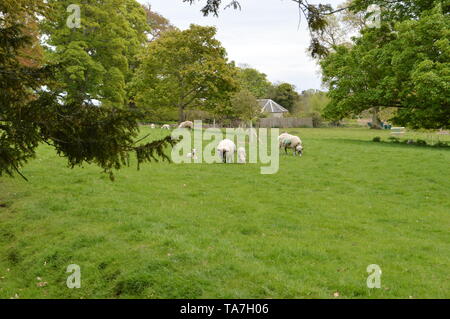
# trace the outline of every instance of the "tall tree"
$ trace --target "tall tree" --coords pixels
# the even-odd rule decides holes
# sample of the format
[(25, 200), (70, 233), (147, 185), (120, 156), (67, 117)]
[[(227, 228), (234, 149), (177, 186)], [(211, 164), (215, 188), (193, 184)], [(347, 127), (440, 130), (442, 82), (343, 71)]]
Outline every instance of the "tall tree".
[(391, 98), (393, 104), (398, 103), (398, 110), (394, 119), (397, 123), (415, 128), (434, 128), (450, 128), (450, 17), (448, 13), (443, 12), (441, 5), (437, 5), (434, 9), (425, 11), (419, 19), (406, 20), (396, 26), (397, 39), (385, 47), (392, 57), (391, 61), (393, 74), (385, 79), (384, 93)]
[(287, 109), (291, 112), (293, 111), (295, 105), (299, 98), (299, 95), (296, 90), (294, 85), (287, 83), (283, 83), (276, 85), (270, 90), (269, 97), (270, 98)]
[(34, 33), (27, 26), (37, 22), (35, 13), (44, 11), (44, 5), (39, 1), (32, 1), (18, 0), (0, 2), (0, 128), (0, 175), (5, 174), (12, 175), (15, 171), (20, 174), (19, 169), (28, 159), (34, 156), (34, 150), (40, 141), (37, 131), (36, 118), (40, 117), (40, 113), (33, 106), (42, 104), (44, 99), (40, 99), (32, 92), (39, 89), (50, 75), (47, 70), (40, 68), (40, 63), (26, 63), (27, 58), (26, 53), (30, 51), (33, 43), (37, 43), (37, 36), (33, 37)]
[(335, 47), (346, 44), (348, 41), (349, 29), (345, 28), (339, 15), (331, 15), (327, 17), (327, 26), (322, 30), (316, 32), (316, 36), (320, 43), (327, 49), (327, 53), (333, 51)]
[(311, 89), (302, 92), (301, 94), (295, 111), (301, 114), (310, 116), (314, 113), (321, 114), (326, 106), (330, 100), (327, 96), (327, 92), (320, 91), (320, 90)]
[[(327, 24), (324, 28), (312, 32), (314, 36), (326, 50), (326, 55), (317, 56), (317, 58), (323, 58), (329, 53), (334, 51), (336, 47), (341, 45), (350, 46), (352, 45), (351, 38), (358, 35), (360, 32), (368, 26), (369, 13), (362, 9), (355, 11), (348, 9), (346, 9), (331, 15), (326, 15), (325, 19)], [(340, 5), (338, 9), (352, 8), (355, 0), (348, 0)]]
[(379, 109), (389, 107), (398, 108), (397, 115), (393, 119), (396, 123), (413, 127), (435, 128), (448, 127), (450, 119), (449, 56), (450, 35), (448, 28), (450, 21), (448, 15), (444, 14), (441, 6), (437, 5), (434, 9), (423, 12), (419, 19), (406, 20), (396, 24), (394, 30), (388, 22), (379, 29), (368, 29), (363, 31), (362, 35), (351, 48), (341, 47), (322, 61), (324, 80), (328, 85), (331, 102), (326, 109), (327, 116), (336, 120), (351, 115), (356, 115), (369, 108)]
[(378, 109), (386, 103), (388, 103), (386, 106), (391, 106), (387, 101), (382, 104), (379, 88), (383, 79), (391, 72), (389, 64), (385, 59), (382, 47), (383, 43), (391, 41), (394, 36), (385, 25), (382, 29), (370, 29), (365, 32), (363, 37), (357, 39), (355, 45), (350, 48), (346, 46), (335, 47), (336, 52), (332, 53), (321, 62), (324, 83), (329, 87), (329, 94), (331, 101), (327, 108), (325, 113), (326, 117), (337, 120), (350, 115), (356, 115), (364, 110), (373, 109), (373, 117), (372, 122), (374, 128), (379, 128)]
[(145, 12), (146, 16), (147, 23), (151, 29), (148, 32), (148, 38), (150, 42), (151, 42), (159, 38), (164, 32), (176, 29), (176, 27), (171, 24), (169, 20), (160, 14), (152, 10), (151, 4), (143, 4), (142, 6)]
[(137, 56), (146, 40), (145, 31), (149, 31), (144, 10), (135, 0), (107, 0), (99, 2), (88, 2), (81, 5), (81, 28), (69, 28), (66, 23), (69, 15), (66, 11), (72, 0), (49, 0), (48, 2), (52, 10), (49, 19), (44, 20), (43, 27), (48, 38), (47, 42), (49, 46), (48, 59), (64, 66), (56, 75), (58, 79), (58, 87), (52, 88), (64, 93), (66, 101), (80, 103), (85, 101), (90, 102), (97, 100), (105, 107), (123, 107), (128, 103), (126, 93), (126, 85), (131, 80), (134, 70), (138, 64)]
[(261, 108), (255, 96), (247, 89), (244, 89), (233, 95), (231, 102), (232, 106), (239, 118), (245, 121), (250, 121), (256, 119), (261, 113)]
[[(40, 143), (46, 143), (54, 147), (60, 156), (66, 157), (70, 166), (80, 165), (84, 163), (96, 163), (112, 176), (112, 170), (127, 164), (130, 151), (135, 153), (139, 163), (162, 157), (168, 159), (164, 152), (164, 147), (176, 143), (169, 137), (162, 140), (140, 145), (135, 142), (138, 133), (137, 114), (123, 109), (93, 107), (84, 101), (73, 99), (69, 102), (59, 91), (53, 91), (49, 88), (59, 87), (53, 76), (64, 72), (64, 64), (49, 65), (44, 62), (36, 63), (28, 63), (30, 50), (37, 41), (37, 34), (29, 30), (30, 24), (23, 17), (37, 22), (37, 16), (47, 19), (48, 7), (46, 2), (39, 0), (5, 0), (0, 3), (0, 171), (0, 175), (20, 173), (20, 168), (35, 155), (35, 150)], [(80, 94), (88, 94), (91, 92), (81, 91)]]
[(394, 23), (397, 21), (401, 21), (419, 18), (423, 12), (433, 9), (436, 5), (440, 5), (444, 12), (449, 12), (450, 4), (447, 0), (353, 0), (350, 9), (354, 12), (360, 12), (366, 10), (371, 5), (379, 5), (382, 9), (383, 21)]
[(226, 51), (218, 40), (214, 38), (217, 30), (213, 27), (205, 27), (193, 25), (185, 31), (174, 30), (164, 33), (160, 38), (149, 45), (142, 59), (142, 64), (137, 73), (133, 87), (136, 94), (137, 105), (144, 108), (177, 108), (179, 112), (179, 121), (185, 121), (184, 111), (191, 106), (207, 110), (212, 110), (220, 103), (231, 99), (231, 94), (237, 90), (238, 86), (235, 80), (236, 76), (236, 67), (227, 61)]
[(252, 93), (255, 97), (260, 99), (263, 98), (267, 98), (268, 94), (271, 84), (268, 80), (266, 74), (262, 73), (255, 69), (245, 66), (238, 69), (238, 77), (241, 87), (247, 90)]

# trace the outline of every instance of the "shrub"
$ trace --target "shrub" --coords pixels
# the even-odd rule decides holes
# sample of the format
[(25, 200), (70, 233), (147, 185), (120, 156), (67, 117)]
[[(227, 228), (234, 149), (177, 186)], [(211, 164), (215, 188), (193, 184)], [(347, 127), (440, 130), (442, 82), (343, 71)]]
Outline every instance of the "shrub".
[(437, 147), (447, 147), (449, 146), (447, 142), (439, 141), (437, 143), (432, 146)]
[(309, 114), (308, 114), (311, 118), (312, 116), (313, 126), (315, 128), (317, 128), (322, 126), (323, 119), (322, 118), (321, 114), (318, 112), (313, 112)]
[(416, 142), (417, 145), (426, 146), (427, 144), (428, 143), (424, 140), (418, 139)]
[(377, 136), (373, 138), (373, 142), (381, 142), (381, 137)]
[(395, 143), (400, 143), (400, 139), (396, 137), (392, 136), (390, 137), (389, 138), (390, 142)]

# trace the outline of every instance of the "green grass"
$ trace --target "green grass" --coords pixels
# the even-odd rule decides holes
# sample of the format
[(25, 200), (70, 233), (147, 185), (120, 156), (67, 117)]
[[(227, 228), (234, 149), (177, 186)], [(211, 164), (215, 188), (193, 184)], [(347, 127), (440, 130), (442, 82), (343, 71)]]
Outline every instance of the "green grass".
[[(0, 208), (0, 297), (39, 298), (332, 298), (337, 291), (341, 298), (450, 298), (450, 230), (449, 173), (450, 151), (445, 149), (371, 142), (374, 136), (388, 137), (388, 133), (363, 129), (292, 129), (304, 139), (305, 151), (303, 158), (281, 155), (279, 172), (275, 175), (260, 175), (259, 165), (185, 164), (152, 163), (144, 165), (138, 172), (135, 165), (117, 172), (115, 183), (102, 175), (98, 166), (70, 169), (50, 148), (41, 146), (37, 157), (22, 170), (31, 182), (5, 177), (0, 178), (0, 202), (7, 206)], [(66, 267), (73, 263), (81, 266), (82, 289), (66, 288)], [(369, 289), (366, 285), (368, 264), (377, 264), (382, 268), (381, 289)], [(43, 287), (36, 286), (41, 281), (49, 283)]]

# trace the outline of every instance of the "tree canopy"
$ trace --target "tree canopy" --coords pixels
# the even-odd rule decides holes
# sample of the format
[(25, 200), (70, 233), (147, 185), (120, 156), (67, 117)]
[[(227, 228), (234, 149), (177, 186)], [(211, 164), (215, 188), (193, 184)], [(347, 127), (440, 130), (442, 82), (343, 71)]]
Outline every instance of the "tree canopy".
[[(168, 158), (164, 153), (165, 146), (172, 145), (176, 142), (169, 137), (162, 140), (140, 145), (135, 140), (138, 134), (138, 114), (123, 107), (124, 92), (120, 89), (124, 85), (129, 65), (124, 57), (129, 56), (132, 62), (132, 51), (140, 45), (132, 46), (136, 38), (124, 33), (122, 39), (107, 38), (112, 35), (108, 30), (99, 29), (97, 35), (88, 35), (93, 38), (86, 42), (86, 35), (80, 30), (73, 31), (63, 25), (60, 17), (51, 13), (60, 12), (52, 4), (38, 0), (4, 0), (0, 5), (0, 175), (18, 173), (27, 160), (34, 156), (37, 146), (41, 143), (46, 143), (54, 147), (60, 156), (66, 157), (70, 166), (80, 165), (84, 163), (96, 163), (113, 177), (113, 170), (127, 164), (131, 152), (135, 153), (139, 163), (160, 158)], [(52, 43), (56, 44), (56, 50), (48, 56), (53, 57), (59, 53), (58, 58), (29, 63), (31, 49), (38, 41), (39, 34), (28, 28), (38, 22), (38, 14), (48, 28)], [(104, 77), (109, 71), (111, 76), (115, 74), (119, 80), (118, 96), (113, 92), (107, 92), (105, 83), (112, 80)], [(145, 25), (145, 16), (137, 1), (133, 4), (129, 1), (130, 6), (121, 7), (131, 17), (133, 12), (141, 14)], [(117, 58), (109, 59), (105, 55), (111, 47), (122, 49)], [(93, 96), (99, 98), (108, 107), (96, 107), (89, 102)], [(135, 30), (137, 20), (127, 25), (131, 34), (139, 34), (140, 29)], [(92, 8), (93, 16), (102, 19), (107, 17)], [(72, 38), (72, 43), (65, 42), (63, 33)], [(119, 19), (117, 14), (118, 22), (126, 23), (126, 19)], [(95, 28), (98, 24), (94, 20), (90, 20)], [(49, 4), (55, 11), (49, 11)], [(124, 42), (131, 47), (125, 48)], [(104, 2), (113, 5), (112, 1)]]
[(250, 67), (245, 66), (238, 69), (238, 75), (240, 86), (245, 89), (252, 93), (255, 97), (260, 99), (268, 97), (269, 90), (272, 84), (267, 78), (266, 74), (262, 73), (255, 69)]
[(269, 93), (269, 98), (273, 100), (287, 109), (292, 112), (296, 103), (300, 97), (296, 90), (294, 85), (287, 83), (279, 83), (281, 84), (274, 85), (271, 89)]
[(147, 39), (145, 33), (149, 28), (144, 10), (135, 0), (127, 0), (123, 1), (111, 0), (82, 4), (82, 23), (80, 28), (67, 28), (66, 23), (68, 14), (66, 12), (67, 8), (72, 2), (68, 0), (49, 0), (50, 12), (50, 18), (43, 21), (43, 31), (48, 37), (48, 60), (61, 65), (56, 75), (57, 81), (52, 89), (56, 91), (64, 92), (64, 99), (69, 102), (81, 103), (85, 101), (90, 103), (94, 100), (100, 101), (101, 105), (107, 107), (123, 107), (128, 103), (126, 89), (127, 83), (132, 79), (133, 69), (138, 65), (137, 56)]
[(236, 69), (234, 64), (228, 62), (225, 50), (218, 40), (214, 38), (217, 30), (213, 27), (204, 27), (192, 24), (186, 31), (174, 30), (165, 33), (160, 38), (149, 45), (142, 57), (142, 64), (137, 71), (133, 88), (136, 95), (136, 102), (139, 107), (156, 109), (161, 108), (178, 108), (180, 122), (185, 120), (184, 111), (191, 106), (206, 110), (213, 110), (218, 105), (230, 100), (231, 94), (239, 89), (236, 80)]
[(231, 104), (236, 113), (240, 119), (244, 120), (249, 121), (256, 119), (261, 113), (261, 108), (257, 100), (254, 95), (250, 91), (246, 89), (242, 89), (242, 90), (238, 92), (232, 97)]
[(423, 12), (419, 19), (411, 19), (398, 22), (394, 25), (385, 22), (381, 28), (365, 29), (351, 47), (341, 46), (321, 62), (325, 83), (329, 85), (331, 102), (326, 109), (326, 114), (329, 118), (336, 119), (358, 114), (369, 108), (397, 107), (398, 111), (393, 119), (395, 123), (416, 128), (435, 128), (448, 127), (450, 123), (450, 76), (449, 52), (450, 48), (449, 16), (443, 13), (441, 5)]
[(148, 24), (150, 28), (148, 34), (149, 41), (153, 41), (159, 38), (164, 32), (176, 29), (176, 27), (171, 24), (169, 20), (160, 14), (152, 10), (151, 4), (142, 5), (142, 6), (146, 14), (147, 25)]

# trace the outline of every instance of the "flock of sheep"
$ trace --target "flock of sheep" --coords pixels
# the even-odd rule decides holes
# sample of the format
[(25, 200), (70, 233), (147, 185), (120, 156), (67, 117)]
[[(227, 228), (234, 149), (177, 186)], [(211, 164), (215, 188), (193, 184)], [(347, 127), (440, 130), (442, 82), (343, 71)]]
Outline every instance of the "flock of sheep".
[[(178, 128), (186, 128), (193, 129), (194, 127), (194, 126), (193, 122), (189, 121), (184, 121), (186, 122), (182, 122), (179, 126), (178, 124)], [(172, 126), (169, 124), (165, 124), (161, 126), (161, 129), (166, 130), (170, 130)], [(155, 129), (156, 127), (156, 125), (152, 123), (151, 125), (150, 123), (150, 128)]]
[[(228, 139), (225, 139), (218, 143), (217, 151), (223, 163), (232, 163), (233, 159), (234, 153), (237, 152), (238, 162), (242, 164), (246, 163), (246, 152), (244, 147), (239, 147), (236, 151), (236, 146), (234, 142)], [(297, 136), (291, 135), (285, 132), (278, 137), (279, 145), (280, 150), (283, 146), (287, 155), (289, 149), (293, 149), (293, 155), (296, 156), (297, 155), (302, 156), (303, 152), (303, 147), (301, 139)]]
[[(225, 139), (220, 141), (217, 147), (217, 152), (220, 158), (223, 163), (232, 163), (233, 161), (234, 153), (237, 153), (238, 163), (242, 164), (246, 163), (246, 151), (244, 147), (236, 148), (235, 143), (229, 139)], [(281, 134), (278, 138), (279, 148), (283, 148), (288, 155), (288, 149), (292, 149), (294, 157), (295, 155), (302, 156), (303, 152), (303, 145), (301, 139), (297, 136), (289, 134), (286, 132)], [(179, 124), (178, 128), (182, 128), (193, 129), (195, 125), (190, 121), (186, 121)], [(191, 153), (187, 154), (187, 157), (190, 158), (197, 159), (196, 153), (196, 149), (193, 149)], [(171, 130), (170, 124), (161, 125), (161, 129)], [(150, 127), (155, 128), (155, 124), (151, 124)]]

